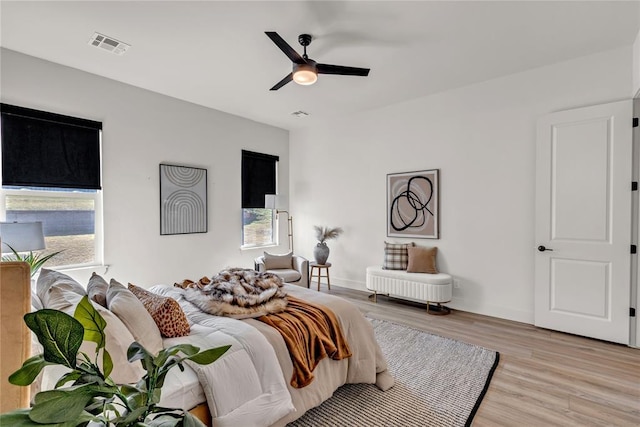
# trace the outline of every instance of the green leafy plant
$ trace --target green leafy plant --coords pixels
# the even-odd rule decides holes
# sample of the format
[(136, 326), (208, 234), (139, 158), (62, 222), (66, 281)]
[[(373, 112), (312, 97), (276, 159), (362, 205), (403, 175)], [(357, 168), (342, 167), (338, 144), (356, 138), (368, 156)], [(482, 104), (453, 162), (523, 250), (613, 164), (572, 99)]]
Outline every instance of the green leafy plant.
[[(135, 341), (127, 349), (127, 357), (130, 363), (140, 361), (146, 373), (136, 385), (116, 385), (109, 376), (114, 368), (111, 358), (106, 348), (105, 321), (85, 296), (77, 307), (73, 317), (57, 310), (45, 309), (25, 315), (25, 323), (34, 332), (44, 349), (43, 353), (26, 360), (21, 368), (9, 377), (9, 382), (16, 385), (26, 386), (32, 383), (46, 365), (63, 365), (71, 370), (59, 379), (54, 389), (37, 393), (32, 407), (0, 415), (0, 426), (28, 427), (45, 426), (70, 427), (91, 425), (127, 427), (204, 427), (196, 417), (180, 409), (157, 407), (166, 375), (170, 369), (177, 366), (184, 371), (183, 361), (189, 360), (202, 365), (213, 363), (229, 349), (229, 345), (201, 351), (198, 347), (187, 344), (176, 345), (163, 349), (155, 356)], [(97, 343), (94, 358), (79, 351), (83, 340)], [(102, 359), (103, 372), (98, 365), (98, 359)]]
[(324, 244), (326, 240), (334, 239), (343, 233), (343, 229), (340, 227), (331, 228), (324, 226), (324, 227), (315, 225), (314, 228), (316, 235), (316, 237), (320, 244)]
[(2, 257), (2, 261), (20, 261), (29, 263), (32, 278), (42, 266), (50, 259), (62, 252), (63, 251), (57, 251), (53, 253), (46, 255), (36, 253), (35, 255), (31, 250), (28, 254), (22, 255), (15, 250), (14, 248), (7, 244), (7, 245), (12, 252), (12, 255), (6, 255)]

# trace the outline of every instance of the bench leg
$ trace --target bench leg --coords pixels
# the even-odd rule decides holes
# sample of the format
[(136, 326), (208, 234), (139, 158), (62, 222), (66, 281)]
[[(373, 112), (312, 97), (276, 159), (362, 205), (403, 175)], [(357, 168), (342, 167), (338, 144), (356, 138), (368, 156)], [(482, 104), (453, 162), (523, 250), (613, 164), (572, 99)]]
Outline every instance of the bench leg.
[(367, 297), (370, 299), (375, 303), (377, 303), (377, 293), (376, 291), (372, 291), (375, 292)]
[(447, 307), (442, 305), (441, 304), (440, 302), (436, 303), (436, 306), (434, 310), (430, 311), (430, 307), (431, 305), (429, 301), (427, 301), (427, 314), (434, 315), (446, 315), (450, 314), (451, 310)]

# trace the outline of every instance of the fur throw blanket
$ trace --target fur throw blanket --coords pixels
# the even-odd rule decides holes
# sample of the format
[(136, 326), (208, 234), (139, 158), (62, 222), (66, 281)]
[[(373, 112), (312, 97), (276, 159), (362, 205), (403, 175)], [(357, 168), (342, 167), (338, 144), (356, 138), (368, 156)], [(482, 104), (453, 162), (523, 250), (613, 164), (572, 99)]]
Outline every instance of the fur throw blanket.
[(232, 268), (220, 272), (209, 280), (203, 277), (199, 282), (186, 281), (174, 285), (185, 289), (184, 294), (185, 298), (203, 311), (214, 315), (231, 317), (238, 319), (257, 317), (267, 314), (282, 312), (287, 305), (286, 293), (282, 289), (283, 283), (280, 277), (271, 273), (262, 273), (250, 269)]

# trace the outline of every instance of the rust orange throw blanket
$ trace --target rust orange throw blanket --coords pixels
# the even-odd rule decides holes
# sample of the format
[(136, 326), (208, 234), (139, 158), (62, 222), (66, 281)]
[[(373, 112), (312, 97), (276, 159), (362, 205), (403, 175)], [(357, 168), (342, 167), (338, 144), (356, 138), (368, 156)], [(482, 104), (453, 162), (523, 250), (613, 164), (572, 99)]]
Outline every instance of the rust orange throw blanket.
[(350, 350), (335, 314), (327, 307), (317, 304), (313, 304), (288, 295), (288, 304), (283, 312), (261, 316), (255, 319), (274, 327), (280, 332), (288, 348), (293, 365), (293, 373), (290, 384), (295, 388), (302, 388), (311, 383), (314, 377), (313, 371), (320, 361), (327, 356), (335, 360), (340, 360), (351, 356)]

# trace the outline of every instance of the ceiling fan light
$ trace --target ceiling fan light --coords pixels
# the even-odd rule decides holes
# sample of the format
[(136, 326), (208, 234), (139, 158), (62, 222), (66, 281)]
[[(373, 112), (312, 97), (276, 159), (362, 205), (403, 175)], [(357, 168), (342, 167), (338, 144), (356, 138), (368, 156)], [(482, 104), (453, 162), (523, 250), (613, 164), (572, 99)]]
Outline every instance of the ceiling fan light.
[(300, 64), (294, 64), (293, 75), (293, 80), (297, 83), (301, 85), (311, 85), (317, 81), (317, 72), (315, 62), (307, 59), (308, 63)]
[(293, 80), (297, 83), (301, 85), (311, 85), (317, 81), (317, 74), (310, 70), (300, 70), (293, 74)]

